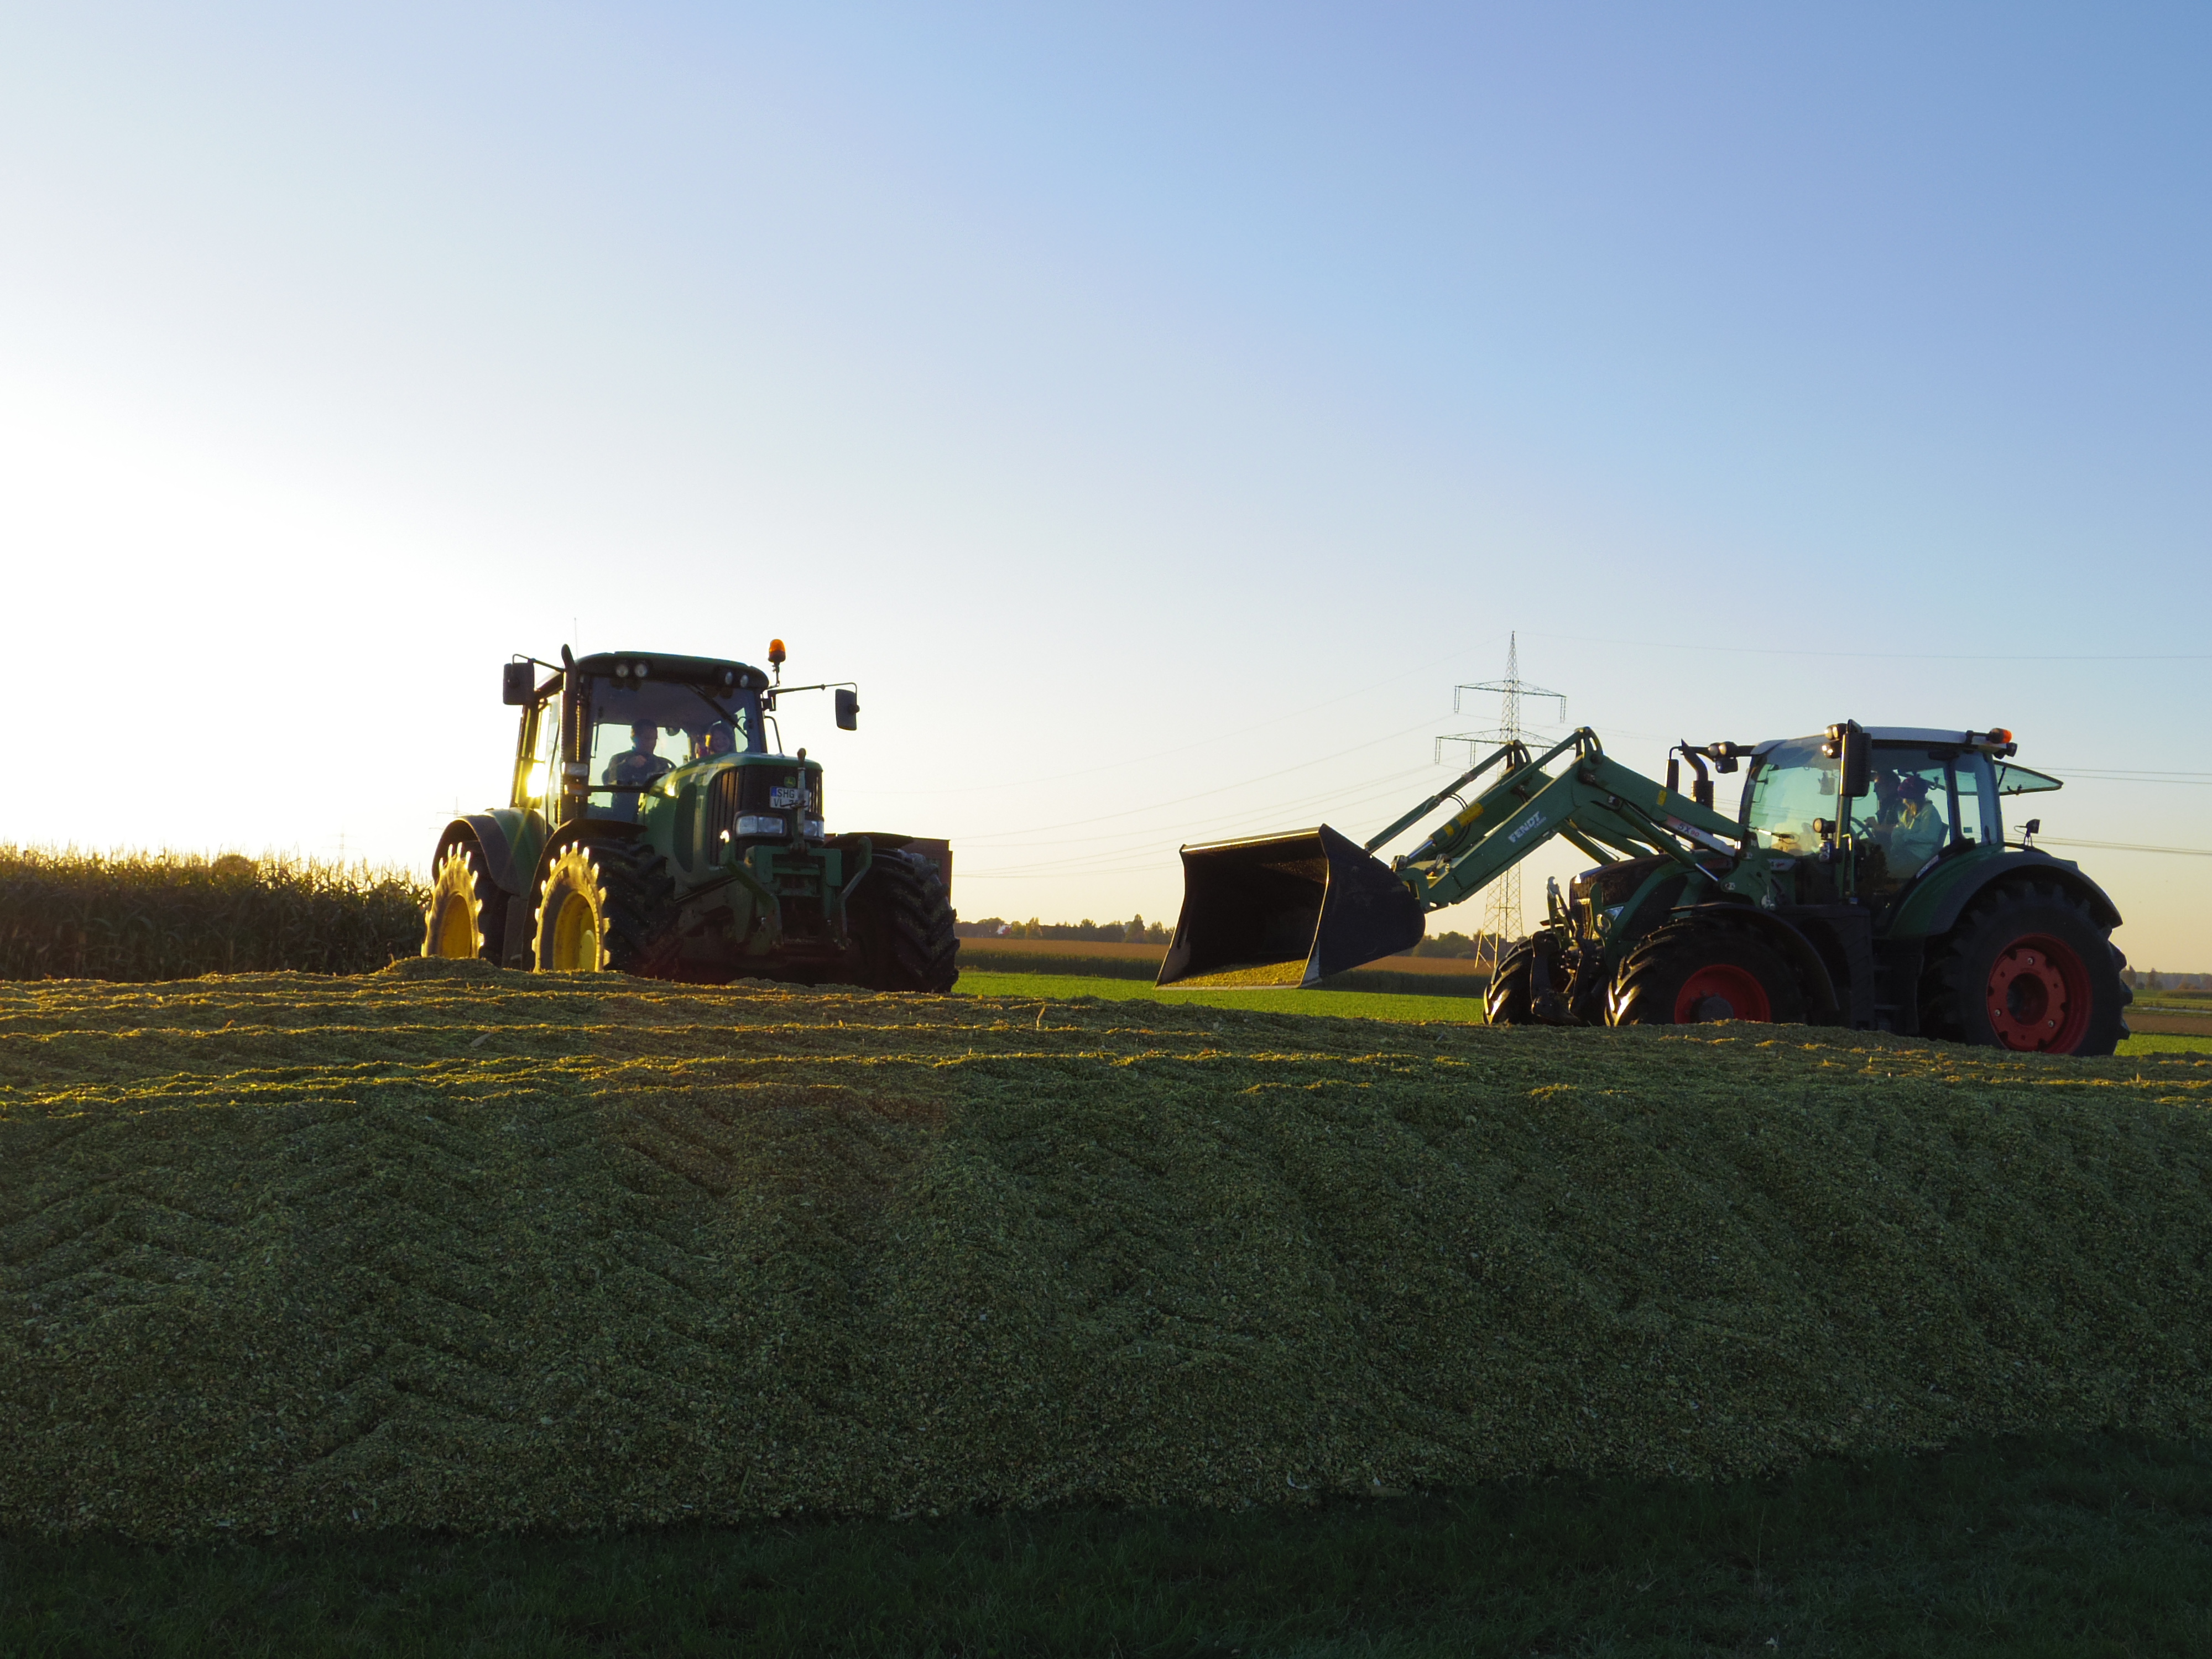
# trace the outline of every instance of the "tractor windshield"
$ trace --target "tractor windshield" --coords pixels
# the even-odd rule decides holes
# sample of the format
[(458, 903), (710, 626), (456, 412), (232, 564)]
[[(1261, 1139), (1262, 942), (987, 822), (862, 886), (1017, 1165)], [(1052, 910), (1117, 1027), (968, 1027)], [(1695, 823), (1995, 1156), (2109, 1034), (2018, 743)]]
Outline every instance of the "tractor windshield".
[(1836, 819), (1839, 762), (1822, 756), (1820, 738), (1806, 738), (1781, 743), (1760, 757), (1748, 782), (1745, 823), (1765, 847), (1787, 854), (1808, 854), (1818, 849), (1821, 838), (1813, 827), (1815, 822)]
[(640, 792), (675, 770), (732, 754), (765, 752), (765, 733), (757, 693), (720, 688), (712, 697), (679, 681), (660, 680), (639, 684), (599, 678), (591, 683), (587, 710), (588, 752), (576, 757), (586, 763), (591, 817), (637, 817)]

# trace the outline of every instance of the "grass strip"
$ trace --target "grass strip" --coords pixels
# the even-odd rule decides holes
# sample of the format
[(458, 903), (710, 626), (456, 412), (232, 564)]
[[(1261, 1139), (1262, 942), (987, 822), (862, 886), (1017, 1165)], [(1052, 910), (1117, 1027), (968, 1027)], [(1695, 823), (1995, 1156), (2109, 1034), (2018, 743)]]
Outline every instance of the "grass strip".
[(1407, 1022), (1483, 1023), (1485, 1012), (1480, 997), (1340, 990), (1228, 987), (1164, 988), (1120, 979), (1024, 973), (973, 973), (963, 971), (955, 994), (998, 999), (1151, 1000), (1170, 1006), (1222, 1007), (1246, 1012), (1300, 1016), (1316, 1015)]
[(2177, 1054), (2212, 1053), (2212, 1036), (2140, 1034), (2123, 1039), (2116, 1052), (2122, 1056)]
[(2212, 1591), (2201, 1567), (2212, 1547), (2212, 1449), (2106, 1433), (1966, 1441), (1940, 1453), (1819, 1461), (1781, 1477), (1724, 1483), (1549, 1478), (1297, 1510), (1080, 1510), (903, 1521), (681, 1528), (574, 1537), (313, 1534), (297, 1539), (151, 1547), (106, 1539), (0, 1540), (0, 1650), (28, 1659), (110, 1652), (151, 1656), (585, 1655), (703, 1651), (738, 1655), (1376, 1655), (1549, 1654), (2075, 1655), (2204, 1652), (2212, 1644)]
[[(1371, 994), (1318, 988), (1310, 990), (1170, 987), (1164, 989), (1119, 979), (1068, 975), (963, 972), (956, 990), (958, 994), (1003, 998), (1068, 999), (1084, 997), (1108, 1000), (1152, 999), (1165, 1002), (1292, 1014), (1305, 1013), (1399, 1021), (1483, 1023), (1484, 1012), (1478, 993), (1472, 995), (1423, 995), (1398, 992)], [(2121, 1056), (2212, 1052), (2212, 1036), (2139, 1034), (2123, 1039), (2116, 1053)]]
[(957, 960), (963, 980), (974, 975), (1038, 975), (1152, 983), (1159, 970), (1159, 961), (1139, 957), (1072, 953), (1014, 952), (979, 948), (974, 941), (963, 941)]
[[(1095, 956), (1024, 954), (975, 949), (963, 945), (959, 959), (963, 985), (975, 975), (1049, 975), (1056, 978), (1136, 981), (1150, 987), (1159, 972), (1158, 961)], [(1481, 999), (1487, 980), (1474, 975), (1407, 972), (1370, 968), (1352, 970), (1325, 979), (1316, 989), (1345, 992)], [(1174, 990), (1273, 988), (1297, 990), (1303, 963), (1242, 977), (1215, 975), (1184, 981)], [(1462, 1012), (1456, 1018), (1481, 1018)]]

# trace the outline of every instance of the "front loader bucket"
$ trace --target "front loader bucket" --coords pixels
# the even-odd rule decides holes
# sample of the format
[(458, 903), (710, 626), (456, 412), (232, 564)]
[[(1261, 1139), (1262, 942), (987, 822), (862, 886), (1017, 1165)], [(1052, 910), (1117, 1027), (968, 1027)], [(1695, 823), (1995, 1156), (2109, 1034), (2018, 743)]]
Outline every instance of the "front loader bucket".
[(1246, 986), (1304, 986), (1370, 961), (1409, 949), (1423, 937), (1423, 918), (1410, 889), (1384, 866), (1329, 826), (1279, 836), (1184, 847), (1182, 850), (1187, 888), (1178, 924), (1156, 982), (1159, 986), (1197, 981)]

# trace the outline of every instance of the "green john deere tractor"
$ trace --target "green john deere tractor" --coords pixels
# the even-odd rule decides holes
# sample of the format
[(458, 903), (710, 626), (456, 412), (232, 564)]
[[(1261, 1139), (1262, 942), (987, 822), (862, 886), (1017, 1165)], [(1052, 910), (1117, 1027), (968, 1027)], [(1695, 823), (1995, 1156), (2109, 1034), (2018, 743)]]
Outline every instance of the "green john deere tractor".
[(741, 662), (646, 652), (604, 653), (553, 665), (520, 657), (505, 665), (502, 699), (521, 711), (509, 805), (454, 819), (438, 841), (422, 954), (546, 970), (613, 969), (653, 977), (717, 983), (744, 976), (942, 993), (957, 980), (949, 847), (944, 841), (880, 833), (831, 835), (826, 830), (821, 763), (781, 752), (777, 700), (798, 691), (833, 691), (839, 728), (856, 729), (859, 696), (852, 685), (782, 686), (783, 642), (769, 649), (774, 676)]
[[(2107, 896), (2075, 866), (2032, 847), (2037, 820), (2008, 843), (2000, 806), (2003, 797), (2059, 788), (2059, 780), (2019, 767), (2009, 732), (1873, 727), (1844, 721), (1816, 737), (1675, 747), (1663, 784), (1619, 765), (1586, 728), (1540, 755), (1510, 743), (1360, 848), (1332, 829), (1185, 848), (1186, 900), (1158, 983), (1309, 984), (1417, 943), (1425, 913), (1468, 897), (1555, 836), (1595, 861), (1561, 896), (1553, 884), (1541, 928), (1504, 953), (1487, 990), (1492, 1023), (1595, 1025), (1740, 1019), (1844, 1025), (2053, 1054), (2109, 1054), (2126, 1031), (2124, 959), (2109, 938), (2122, 919)], [(1462, 809), (1387, 866), (1372, 854), (1450, 800)], [(1730, 774), (1750, 763), (1737, 819), (1713, 811), (1712, 769)], [(1695, 769), (1690, 795), (1680, 793), (1681, 760)], [(1469, 787), (1495, 768), (1498, 777), (1470, 799)]]

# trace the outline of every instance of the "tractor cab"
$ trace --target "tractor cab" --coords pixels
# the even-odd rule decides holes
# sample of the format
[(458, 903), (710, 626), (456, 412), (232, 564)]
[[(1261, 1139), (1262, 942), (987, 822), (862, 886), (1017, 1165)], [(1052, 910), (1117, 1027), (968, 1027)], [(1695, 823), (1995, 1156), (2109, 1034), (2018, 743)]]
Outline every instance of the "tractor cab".
[(768, 676), (744, 663), (657, 653), (611, 653), (580, 658), (530, 696), (521, 723), (514, 805), (538, 812), (554, 828), (580, 818), (637, 823), (645, 795), (702, 779), (714, 764), (769, 752), (765, 706)]
[(1860, 793), (1845, 795), (1847, 761), (1838, 734), (1771, 740), (1754, 747), (1740, 811), (1749, 844), (1826, 867), (1808, 872), (1815, 884), (1834, 887), (1837, 897), (1883, 901), (1897, 894), (1947, 854), (2002, 844), (1997, 763), (2015, 748), (2006, 733), (1877, 727), (1850, 734), (1864, 748)]
[(769, 754), (768, 727), (763, 705), (767, 676), (742, 663), (633, 653), (605, 653), (577, 660), (567, 696), (565, 790), (570, 816), (637, 822), (647, 793), (670, 791), (705, 777), (705, 769), (748, 755)]

